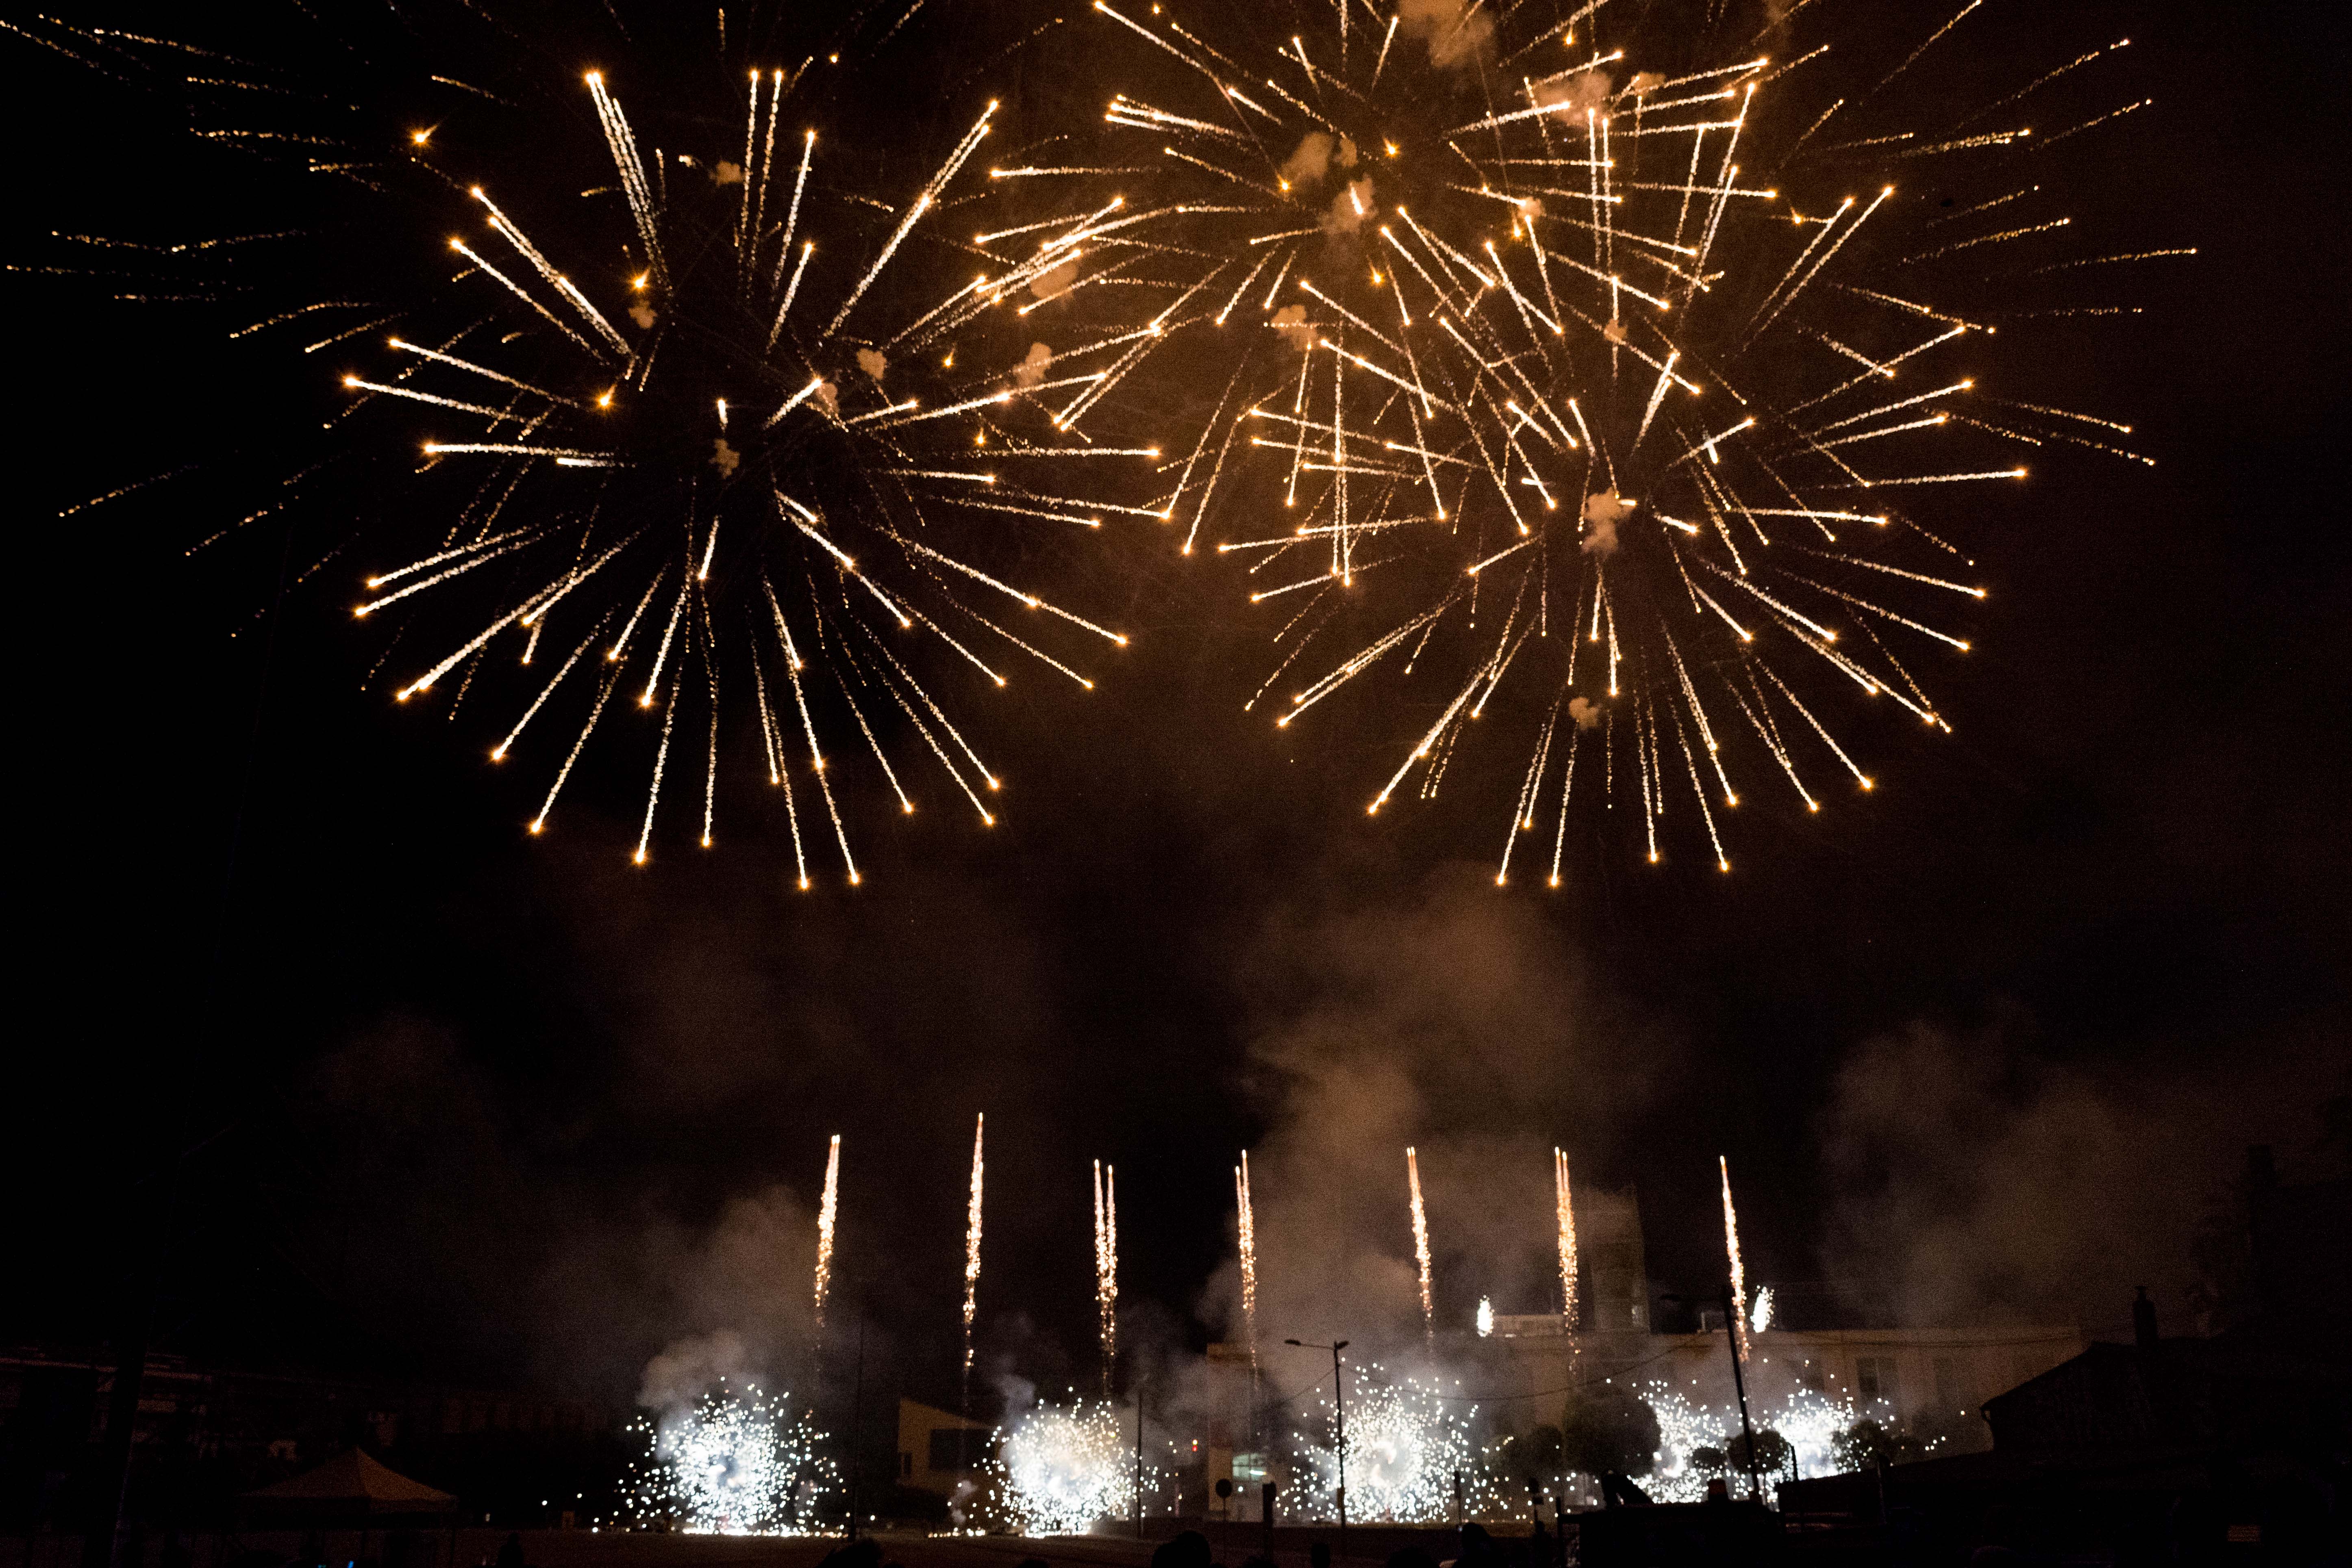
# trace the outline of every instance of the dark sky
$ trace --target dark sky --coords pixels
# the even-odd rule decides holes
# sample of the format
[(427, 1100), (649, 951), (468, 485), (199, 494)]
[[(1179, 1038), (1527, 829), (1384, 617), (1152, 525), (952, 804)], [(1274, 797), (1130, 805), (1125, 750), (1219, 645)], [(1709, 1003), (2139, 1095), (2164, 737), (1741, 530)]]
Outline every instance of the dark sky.
[[(285, 361), (223, 350), (220, 316), (119, 308), (86, 286), (12, 274), (10, 520), (16, 541), (18, 1007), (8, 1149), (19, 1209), (0, 1334), (98, 1337), (132, 1259), (162, 1276), (164, 1338), (194, 1348), (620, 1389), (670, 1340), (736, 1325), (729, 1226), (798, 1231), (832, 1132), (845, 1134), (844, 1272), (921, 1366), (950, 1356), (971, 1118), (990, 1117), (989, 1343), (1034, 1376), (1084, 1353), (1091, 1320), (1084, 1162), (1118, 1163), (1128, 1296), (1175, 1342), (1211, 1331), (1236, 1153), (1332, 1111), (1301, 1084), (1347, 1074), (1365, 1048), (1412, 1084), (1403, 1131), (1458, 1154), (1431, 1202), (1439, 1229), (1544, 1176), (1487, 1160), (1482, 1136), (1566, 1142), (1588, 1182), (1638, 1188), (1661, 1284), (1706, 1289), (1717, 1265), (1715, 1155), (1741, 1176), (1751, 1279), (1870, 1279), (1899, 1310), (2121, 1317), (2122, 1287), (2148, 1279), (2184, 1313), (2190, 1234), (2252, 1140), (2315, 1161), (2321, 1102), (2347, 1087), (2347, 640), (2343, 158), (2340, 19), (2326, 8), (2149, 4), (2013, 11), (1987, 27), (2021, 59), (2053, 61), (2128, 32), (2112, 98), (2154, 97), (2083, 199), (2111, 228), (2198, 257), (2116, 274), (2111, 295), (2146, 313), (2049, 337), (2048, 400), (2119, 414), (2159, 467), (2045, 458), (1968, 542), (1994, 592), (1974, 656), (1939, 679), (1954, 736), (1874, 735), (1876, 792), (1822, 816), (1742, 822), (1734, 876), (1591, 855), (1566, 889), (1492, 889), (1493, 810), (1361, 810), (1392, 737), (1363, 706), (1283, 736), (1237, 710), (1263, 672), (1222, 570), (1139, 537), (1108, 593), (1138, 643), (1087, 700), (1014, 708), (995, 740), (1009, 785), (992, 834), (949, 813), (860, 823), (866, 885), (792, 893), (781, 827), (743, 817), (709, 856), (677, 846), (634, 869), (628, 789), (593, 793), (544, 841), (520, 832), (538, 786), (484, 767), (479, 730), (365, 696), (341, 590), (275, 599), (269, 548), (214, 569), (183, 557), (227, 500), (202, 485), (57, 521), (65, 506), (300, 417)], [(149, 100), (7, 37), (12, 252), (33, 257), (52, 227), (127, 232), (185, 206), (189, 150)]]

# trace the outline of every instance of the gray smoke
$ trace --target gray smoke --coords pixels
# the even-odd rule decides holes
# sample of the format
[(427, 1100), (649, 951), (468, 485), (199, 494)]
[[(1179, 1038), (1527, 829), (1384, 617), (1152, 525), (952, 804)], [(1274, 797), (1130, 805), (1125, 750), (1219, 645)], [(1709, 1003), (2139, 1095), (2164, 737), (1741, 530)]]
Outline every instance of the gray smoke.
[[(2097, 1331), (2121, 1326), (2133, 1285), (2148, 1284), (2159, 1301), (2178, 1309), (2200, 1285), (2189, 1243), (2200, 1216), (2229, 1207), (2231, 1181), (2250, 1144), (2285, 1136), (2282, 1109), (2317, 1101), (2343, 1072), (2341, 1057), (2315, 1045), (2235, 1054), (2228, 1062), (2064, 1065), (2034, 1054), (1997, 1026), (1971, 1035), (1918, 1024), (1859, 1047), (1838, 1070), (1816, 1131), (1836, 1197), (1824, 1219), (1824, 1258), (1832, 1277), (1885, 1282), (1902, 1320), (1921, 1324), (2016, 1321), (2079, 1322)], [(2192, 1324), (2176, 1314), (2166, 1331), (2189, 1331)]]
[[(1458, 1328), (1485, 1294), (1504, 1312), (1555, 1310), (1550, 1147), (1562, 1142), (1580, 1169), (1598, 1171), (1612, 1141), (1676, 1073), (1678, 1052), (1614, 1000), (1528, 903), (1496, 896), (1490, 870), (1454, 865), (1432, 877), (1415, 895), (1376, 905), (1286, 913), (1271, 921), (1253, 947), (1256, 1025), (1249, 1053), (1271, 1125), (1252, 1153), (1262, 1338), (1409, 1335), (1420, 1323), (1403, 1160), (1406, 1144), (1417, 1146), (1439, 1279), (1438, 1311)], [(1229, 1263), (1210, 1284), (1202, 1310), (1238, 1333), (1238, 1270)]]

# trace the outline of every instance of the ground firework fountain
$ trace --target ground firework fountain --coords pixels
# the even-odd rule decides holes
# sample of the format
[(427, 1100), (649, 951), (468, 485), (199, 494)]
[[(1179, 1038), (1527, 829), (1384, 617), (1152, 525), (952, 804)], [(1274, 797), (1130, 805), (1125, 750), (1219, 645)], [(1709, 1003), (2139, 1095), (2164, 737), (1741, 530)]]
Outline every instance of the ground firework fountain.
[(633, 1466), (626, 1485), (627, 1510), (641, 1522), (673, 1521), (689, 1533), (741, 1534), (804, 1534), (819, 1528), (818, 1502), (839, 1487), (839, 1474), (824, 1449), (828, 1435), (816, 1430), (808, 1412), (789, 1413), (789, 1394), (767, 1395), (754, 1384), (738, 1390), (723, 1385), (686, 1411), (657, 1419), (641, 1419), (635, 1427), (647, 1444), (645, 1455)]
[[(1413, 1377), (1393, 1381), (1376, 1364), (1356, 1369), (1347, 1405), (1347, 1496), (1349, 1519), (1357, 1522), (1435, 1523), (1451, 1519), (1459, 1479), (1464, 1504), (1475, 1515), (1501, 1505), (1503, 1493), (1492, 1451), (1474, 1436), (1478, 1407), (1452, 1391)], [(1296, 1510), (1310, 1520), (1335, 1516), (1339, 1458), (1333, 1432), (1300, 1443)], [(1335, 1414), (1327, 1399), (1321, 1403), (1327, 1421)]]
[[(1015, 1415), (997, 1458), (982, 1467), (993, 1482), (996, 1496), (991, 1522), (1026, 1536), (1080, 1533), (1099, 1520), (1133, 1515), (1138, 1475), (1131, 1432), (1108, 1403), (1051, 1405), (1042, 1403)], [(1147, 1465), (1140, 1477), (1147, 1492), (1160, 1484), (1160, 1471)]]

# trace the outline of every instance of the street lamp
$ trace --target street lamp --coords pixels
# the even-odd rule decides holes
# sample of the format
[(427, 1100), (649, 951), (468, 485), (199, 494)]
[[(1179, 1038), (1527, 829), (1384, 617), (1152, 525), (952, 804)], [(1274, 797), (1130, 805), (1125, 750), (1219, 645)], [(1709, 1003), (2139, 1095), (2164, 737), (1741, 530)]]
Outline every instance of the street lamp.
[(1328, 1349), (1332, 1352), (1334, 1370), (1336, 1430), (1336, 1448), (1338, 1463), (1338, 1484), (1337, 1492), (1340, 1555), (1345, 1555), (1348, 1517), (1346, 1498), (1344, 1394), (1341, 1379), (1340, 1353), (1350, 1342), (1343, 1339), (1328, 1345), (1291, 1339), (1284, 1341), (1293, 1347)]

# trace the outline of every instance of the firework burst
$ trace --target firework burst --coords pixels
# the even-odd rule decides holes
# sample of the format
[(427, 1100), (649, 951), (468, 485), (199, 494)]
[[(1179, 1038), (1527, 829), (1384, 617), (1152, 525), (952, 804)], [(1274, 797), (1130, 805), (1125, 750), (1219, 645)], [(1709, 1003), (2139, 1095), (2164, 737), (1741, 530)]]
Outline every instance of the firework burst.
[(800, 887), (830, 858), (856, 884), (852, 791), (908, 815), (932, 792), (993, 826), (1001, 781), (968, 710), (1030, 683), (1091, 690), (1089, 668), (1129, 639), (1040, 589), (1105, 527), (1164, 511), (1150, 501), (1156, 446), (1100, 414), (1083, 430), (1073, 402), (1098, 405), (1126, 339), (1150, 331), (1145, 294), (1061, 286), (1091, 255), (1102, 215), (1054, 210), (976, 167), (1007, 117), (975, 95), (920, 163), (902, 157), (924, 137), (900, 130), (887, 158), (823, 124), (870, 117), (833, 67), (747, 53), (779, 26), (749, 13), (713, 38), (659, 25), (611, 29), (604, 68), (561, 79), (497, 51), (457, 75), (427, 74), (410, 55), (459, 52), (477, 38), (470, 19), (383, 65), (362, 39), (350, 111), (320, 102), (310, 76), (153, 39), (78, 34), (65, 41), (177, 71), (205, 58), (239, 105), (290, 103), (285, 126), (201, 132), (363, 192), (331, 232), (253, 237), (310, 245), (336, 282), (327, 297), (310, 268), (195, 245), (130, 247), (187, 272), (236, 256), (268, 289), (221, 285), (219, 298), (287, 290), (248, 330), (267, 342), (310, 326), (341, 395), (318, 452), (253, 515), (368, 522), (332, 559), (368, 561), (353, 616), (383, 642), (377, 674), (403, 704), (510, 702), (488, 738), (490, 759), (535, 770), (530, 832), (545, 830), (592, 749), (636, 752), (635, 860), (673, 819), (707, 848), (719, 834), (721, 764), (755, 766), (782, 800)]
[(1524, 729), (1498, 883), (1521, 837), (1552, 815), (1550, 881), (1559, 883), (1572, 806), (1628, 827), (1654, 863), (1677, 830), (1727, 871), (1723, 816), (1741, 805), (1744, 772), (1775, 774), (1806, 813), (1822, 809), (1823, 767), (1873, 787), (1817, 686), (1948, 731), (1927, 687), (1929, 661), (1964, 656), (1970, 637), (1950, 621), (1987, 595), (1940, 516), (1953, 499), (2024, 479), (2023, 450), (2064, 442), (2115, 453), (2112, 421), (1995, 396), (1990, 341), (1997, 325), (2084, 310), (2060, 291), (2086, 274), (2067, 252), (2062, 161), (2023, 117), (2060, 95), (2051, 82), (2110, 53), (2100, 49), (1985, 108), (1938, 118), (1937, 94), (1910, 91), (1968, 40), (1967, 8), (1922, 42), (1874, 10), (1832, 38), (1790, 7), (1740, 4), (1308, 6), (1279, 26), (1096, 3), (1100, 26), (1135, 51), (1134, 87), (1109, 100), (1122, 162), (1158, 158), (1188, 204), (1203, 317), (1223, 340), (1223, 389), (1174, 506), (1188, 548), (1206, 524), (1247, 570), (1276, 666), (1246, 707), (1273, 702), (1283, 727), (1380, 670), (1437, 680), (1370, 811), (1408, 789), (1433, 798), (1480, 718), (1512, 710)]

